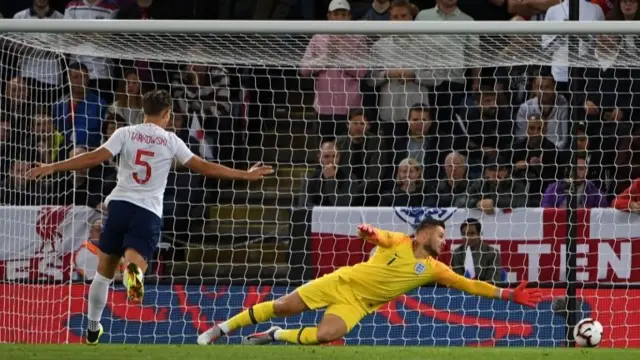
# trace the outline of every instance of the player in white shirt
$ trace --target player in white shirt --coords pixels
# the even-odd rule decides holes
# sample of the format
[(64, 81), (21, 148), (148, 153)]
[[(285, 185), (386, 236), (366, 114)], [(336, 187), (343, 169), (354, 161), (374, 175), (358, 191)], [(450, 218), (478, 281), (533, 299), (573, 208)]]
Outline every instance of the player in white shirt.
[(84, 170), (98, 165), (120, 154), (116, 187), (107, 198), (108, 215), (101, 234), (98, 246), (100, 250), (97, 272), (91, 284), (88, 297), (89, 301), (87, 339), (87, 344), (97, 344), (103, 331), (100, 319), (107, 300), (108, 290), (123, 256), (126, 268), (123, 280), (130, 302), (141, 303), (144, 294), (143, 275), (147, 268), (147, 259), (153, 255), (161, 235), (163, 198), (170, 169), (175, 160), (192, 170), (208, 177), (243, 180), (258, 180), (273, 172), (270, 166), (256, 165), (247, 171), (237, 170), (221, 165), (208, 162), (193, 154), (184, 142), (173, 133), (164, 130), (171, 116), (172, 101), (169, 92), (163, 90), (146, 93), (143, 98), (144, 123), (118, 129), (103, 146), (93, 151), (54, 164), (41, 164), (28, 172), (27, 177), (33, 179), (59, 172)]

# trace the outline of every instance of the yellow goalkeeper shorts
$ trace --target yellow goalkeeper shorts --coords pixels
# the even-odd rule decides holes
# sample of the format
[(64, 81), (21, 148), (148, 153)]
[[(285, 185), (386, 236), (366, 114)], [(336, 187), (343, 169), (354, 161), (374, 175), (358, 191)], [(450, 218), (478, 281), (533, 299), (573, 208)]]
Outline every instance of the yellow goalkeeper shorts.
[(352, 330), (360, 321), (364, 317), (369, 314), (364, 305), (354, 294), (350, 287), (338, 276), (334, 274), (328, 274), (299, 287), (296, 291), (310, 310), (314, 310), (326, 307), (325, 315), (332, 314), (342, 318), (347, 327), (347, 331)]

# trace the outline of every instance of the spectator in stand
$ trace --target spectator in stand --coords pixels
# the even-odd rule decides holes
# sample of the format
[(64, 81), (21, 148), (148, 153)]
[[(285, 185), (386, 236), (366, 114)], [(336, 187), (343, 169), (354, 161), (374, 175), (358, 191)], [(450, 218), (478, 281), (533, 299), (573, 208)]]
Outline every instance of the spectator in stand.
[(40, 205), (45, 203), (42, 189), (36, 181), (27, 180), (26, 175), (27, 171), (32, 168), (32, 163), (21, 159), (14, 159), (11, 164), (9, 175), (0, 188), (0, 201), (3, 205), (22, 206), (29, 206)]
[(511, 165), (499, 157), (493, 156), (485, 160), (483, 178), (473, 181), (469, 187), (469, 197), (467, 207), (481, 209), (486, 215), (491, 215), (495, 213), (495, 209), (508, 209), (525, 207), (527, 203), (526, 185), (523, 180), (514, 180), (511, 176)]
[(495, 4), (502, 3), (507, 6), (508, 10), (514, 17), (518, 17), (524, 20), (543, 21), (546, 13), (550, 7), (558, 4), (563, 0), (489, 0)]
[(386, 163), (385, 156), (382, 152), (380, 137), (369, 132), (369, 122), (363, 109), (353, 109), (349, 112), (348, 131), (348, 135), (338, 137), (336, 141), (337, 148), (340, 149), (340, 165), (349, 172), (349, 177), (358, 181), (363, 188), (364, 194), (379, 194), (382, 175), (382, 165)]
[(125, 73), (124, 77), (119, 83), (115, 96), (115, 100), (108, 110), (109, 113), (115, 113), (125, 119), (127, 125), (134, 125), (141, 124), (143, 120), (142, 103), (142, 86), (136, 70), (130, 70)]
[(640, 178), (640, 126), (636, 125), (633, 130), (630, 136), (625, 136), (621, 138), (615, 155), (615, 183), (610, 187), (611, 193), (618, 194), (628, 188), (631, 184), (631, 179)]
[(453, 271), (462, 276), (476, 280), (489, 282), (495, 284), (501, 282), (503, 274), (502, 270), (500, 253), (493, 247), (483, 242), (482, 237), (482, 228), (481, 224), (477, 219), (469, 218), (460, 226), (461, 237), (464, 243), (453, 251), (451, 259), (451, 267)]
[[(85, 147), (91, 149), (100, 147), (102, 138), (102, 120), (104, 119), (106, 111), (105, 101), (87, 87), (88, 84), (89, 74), (87, 67), (83, 64), (79, 63), (72, 63), (68, 68), (68, 72), (70, 87), (70, 95), (56, 103), (53, 107), (52, 115), (56, 125), (56, 129), (65, 135), (65, 148), (67, 151), (74, 147)], [(64, 151), (61, 155), (61, 159), (67, 158)]]
[[(253, 20), (285, 20), (288, 18), (291, 8), (295, 5), (298, 0), (259, 0), (255, 2), (255, 6), (253, 14)], [(303, 4), (304, 6), (309, 4)]]
[(387, 21), (391, 19), (390, 6), (391, 8), (391, 0), (373, 0), (370, 8), (365, 14), (362, 19), (368, 21), (377, 21), (375, 20)]
[(585, 208), (608, 207), (608, 202), (605, 196), (602, 195), (596, 183), (586, 179), (587, 172), (586, 155), (583, 153), (577, 155), (577, 167), (575, 175), (571, 176), (567, 179), (558, 181), (549, 185), (546, 190), (542, 199), (541, 206), (545, 208), (564, 208), (568, 206), (568, 193), (574, 190), (577, 194), (577, 206), (580, 208)]
[(11, 163), (11, 159), (15, 158), (17, 154), (16, 147), (12, 143), (12, 129), (11, 122), (7, 120), (0, 118), (0, 183), (4, 182), (5, 178), (7, 177), (10, 172)]
[[(385, 68), (372, 71), (368, 84), (378, 90), (378, 104), (380, 129), (385, 137), (391, 138), (395, 131), (395, 124), (401, 124), (406, 122), (409, 108), (415, 104), (429, 104), (428, 90), (424, 82), (431, 73), (413, 68), (401, 68), (403, 59), (411, 56), (413, 46), (406, 36), (392, 35), (380, 39), (374, 43), (371, 49), (373, 60)], [(416, 16), (416, 7), (407, 0), (397, 0), (392, 3), (390, 10), (392, 21), (412, 21)], [(390, 144), (384, 145), (390, 148)]]
[(409, 117), (408, 122), (397, 124), (396, 128), (396, 132), (392, 140), (394, 144), (392, 156), (392, 164), (397, 165), (402, 159), (411, 158), (416, 160), (423, 170), (422, 177), (428, 185), (439, 179), (439, 169), (444, 160), (445, 153), (439, 150), (439, 145), (442, 140), (436, 133), (436, 127), (431, 116), (431, 110), (426, 104), (414, 104), (409, 111)]
[(505, 157), (511, 159), (510, 163), (514, 166), (513, 174), (513, 178), (527, 181), (529, 198), (527, 202), (529, 207), (538, 207), (542, 196), (542, 192), (552, 183), (558, 180), (564, 178), (564, 167), (568, 161), (566, 152), (557, 149), (553, 143), (547, 139), (545, 135), (546, 131), (545, 127), (546, 123), (542, 120), (540, 116), (534, 115), (528, 118), (527, 127), (527, 136), (514, 144), (512, 151), (506, 152), (511, 154)]
[[(429, 87), (431, 105), (438, 109), (435, 118), (439, 121), (451, 121), (455, 107), (461, 104), (465, 95), (466, 83), (465, 73), (471, 60), (481, 54), (479, 38), (475, 35), (466, 35), (468, 36), (449, 37), (445, 40), (438, 43), (431, 41), (434, 46), (428, 50), (435, 54), (446, 54), (445, 62), (449, 68), (429, 71), (423, 79), (423, 83)], [(458, 7), (458, 0), (436, 0), (436, 6), (430, 9), (421, 11), (416, 17), (416, 21), (473, 21), (472, 17), (462, 12)], [(477, 90), (480, 79), (480, 69), (473, 67), (469, 70), (472, 81), (472, 89)], [(449, 133), (448, 128), (443, 128), (445, 133)]]
[[(104, 58), (88, 55), (79, 55), (74, 58), (74, 62), (85, 64), (88, 70), (89, 78), (88, 86), (97, 91), (99, 97), (106, 100), (108, 104), (112, 102), (114, 86), (113, 81), (113, 64), (111, 59)], [(116, 0), (72, 0), (68, 4), (65, 10), (64, 19), (89, 20), (106, 20), (115, 19), (120, 9)], [(79, 43), (78, 46), (84, 53), (90, 53), (99, 49), (93, 49), (94, 44), (89, 43)]]
[[(176, 110), (188, 116), (187, 126), (192, 134), (201, 144), (199, 155), (208, 160), (218, 159), (224, 162), (232, 159), (234, 133), (233, 120), (231, 114), (230, 87), (228, 71), (222, 67), (191, 64), (182, 67), (175, 75), (171, 86), (174, 100), (178, 106)], [(217, 144), (217, 148), (212, 147), (211, 144)]]
[[(569, 72), (567, 66), (569, 55), (568, 43), (565, 36), (551, 35), (542, 35), (542, 47), (548, 51), (553, 53), (553, 63), (559, 65), (553, 65), (552, 69), (552, 73), (556, 83), (556, 90), (562, 94), (567, 94), (569, 90)], [(579, 1), (579, 21), (601, 21), (605, 20), (604, 14), (602, 10), (598, 5), (585, 1)], [(563, 0), (562, 2), (549, 8), (545, 16), (545, 21), (564, 21), (568, 20), (569, 8), (569, 0)], [(581, 40), (579, 46), (579, 51), (580, 55), (586, 55), (588, 44)], [(571, 100), (568, 96), (567, 100)]]
[(640, 178), (635, 178), (632, 182), (630, 186), (623, 192), (616, 196), (612, 204), (614, 208), (622, 211), (626, 211), (638, 214), (640, 214)]
[[(25, 46), (18, 49), (13, 49), (14, 52), (19, 52), (21, 76), (32, 90), (32, 98), (37, 102), (41, 104), (50, 104), (59, 99), (59, 89), (61, 86), (62, 70), (61, 57), (59, 54), (48, 52)], [(50, 7), (50, 0), (34, 0), (31, 8), (25, 9), (15, 14), (13, 19), (64, 19), (63, 14)], [(41, 41), (46, 41), (47, 34), (38, 34)]]
[(32, 119), (33, 123), (33, 131), (32, 135), (34, 141), (30, 142), (36, 147), (36, 161), (43, 163), (51, 163), (57, 161), (60, 152), (63, 148), (64, 144), (64, 135), (56, 130), (54, 126), (54, 121), (51, 116), (49, 109), (43, 106), (36, 109)]
[(28, 113), (29, 107), (29, 103), (31, 100), (28, 90), (28, 86), (20, 76), (16, 76), (7, 81), (2, 104), (3, 108), (2, 110), (10, 115), (10, 119), (15, 127), (15, 130), (19, 131), (23, 131), (27, 130), (24, 125), (26, 123), (23, 118), (27, 118), (31, 115)]
[(380, 206), (407, 207), (417, 207), (432, 206), (431, 196), (425, 187), (425, 182), (421, 180), (422, 169), (419, 163), (414, 158), (405, 158), (398, 164), (395, 180), (395, 185), (392, 190), (381, 197)]
[(454, 150), (467, 154), (467, 163), (472, 164), (482, 164), (485, 155), (496, 156), (498, 151), (510, 149), (512, 145), (515, 132), (515, 124), (511, 118), (507, 107), (501, 105), (496, 82), (492, 79), (483, 78), (478, 92), (470, 93), (456, 112), (454, 118), (453, 131), (449, 134)]
[(627, 8), (631, 7), (629, 5), (633, 6), (632, 3), (636, 3), (637, 6), (637, 0), (590, 0), (591, 2), (600, 6), (605, 16), (609, 21), (610, 15), (615, 8), (620, 6), (623, 2), (622, 6)]
[(466, 159), (460, 152), (451, 152), (445, 157), (444, 164), (445, 178), (438, 181), (436, 193), (438, 197), (435, 206), (440, 208), (447, 207), (454, 207), (463, 208), (467, 206), (468, 200), (469, 175)]
[(300, 195), (298, 199), (298, 206), (302, 207), (311, 208), (315, 206), (350, 206), (358, 202), (361, 192), (355, 181), (349, 177), (349, 173), (346, 167), (339, 166), (340, 160), (340, 155), (338, 149), (333, 141), (325, 141), (321, 145), (318, 155), (319, 165), (315, 171), (306, 179), (301, 188)]
[(563, 149), (567, 146), (567, 142), (569, 129), (569, 103), (563, 95), (556, 92), (556, 85), (550, 67), (541, 67), (534, 76), (532, 80), (532, 94), (534, 95), (520, 106), (517, 116), (517, 136), (522, 138), (526, 136), (527, 124), (527, 119), (534, 115), (539, 116), (546, 122), (546, 131), (545, 136), (550, 141), (559, 149)]
[[(314, 107), (319, 117), (319, 133), (324, 140), (331, 139), (347, 133), (346, 123), (349, 109), (362, 107), (362, 95), (360, 89), (360, 82), (369, 70), (360, 68), (338, 68), (328, 67), (331, 63), (349, 61), (349, 59), (359, 59), (366, 55), (366, 38), (358, 35), (332, 35), (318, 34), (313, 37), (308, 45), (301, 63), (300, 75), (307, 77), (312, 76), (315, 80), (315, 94)], [(327, 17), (331, 21), (343, 21), (351, 19), (350, 6), (347, 0), (333, 0), (329, 5)]]
[[(620, 21), (635, 21), (640, 20), (640, 11), (639, 0), (614, 0), (615, 2), (611, 11), (605, 13), (607, 20)], [(624, 46), (626, 50), (637, 55), (638, 53), (638, 47), (640, 43), (638, 40), (638, 36), (633, 34), (628, 34), (623, 36), (624, 38)], [(612, 0), (598, 0), (608, 5)]]

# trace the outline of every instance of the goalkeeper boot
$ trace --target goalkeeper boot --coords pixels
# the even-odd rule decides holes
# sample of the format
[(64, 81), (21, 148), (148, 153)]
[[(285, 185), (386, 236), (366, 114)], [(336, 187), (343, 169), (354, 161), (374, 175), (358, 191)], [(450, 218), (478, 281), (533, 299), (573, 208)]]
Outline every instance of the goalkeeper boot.
[(127, 291), (128, 300), (135, 304), (141, 304), (144, 294), (144, 282), (143, 273), (137, 265), (133, 263), (129, 263), (123, 275), (123, 281)]
[(266, 331), (258, 333), (252, 334), (242, 339), (242, 345), (264, 345), (269, 344), (275, 341), (275, 332), (282, 329), (277, 326), (273, 326)]
[(102, 326), (100, 323), (99, 328), (100, 329), (96, 331), (92, 331), (88, 329), (87, 328), (86, 343), (89, 345), (97, 345), (99, 342), (100, 337), (103, 335), (104, 331)]
[(197, 340), (197, 344), (200, 345), (207, 345), (213, 342), (214, 342), (224, 335), (225, 335), (223, 331), (216, 325), (214, 325), (214, 326), (198, 336)]

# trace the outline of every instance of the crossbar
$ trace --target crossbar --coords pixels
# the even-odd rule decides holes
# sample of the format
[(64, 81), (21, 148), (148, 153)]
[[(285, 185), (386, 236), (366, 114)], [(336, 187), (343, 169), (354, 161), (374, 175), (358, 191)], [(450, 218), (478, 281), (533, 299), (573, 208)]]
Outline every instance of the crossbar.
[(565, 21), (549, 22), (522, 21), (518, 22), (508, 21), (466, 22), (444, 21), (387, 22), (377, 21), (333, 21), (329, 24), (325, 21), (273, 21), (205, 20), (71, 20), (31, 19), (17, 20), (4, 18), (0, 23), (0, 32), (43, 33), (178, 33), (221, 34), (342, 34), (346, 33), (359, 34), (460, 34), (516, 35), (521, 34), (549, 35), (572, 34), (586, 35), (599, 34), (640, 34), (640, 21), (592, 21), (570, 22)]

